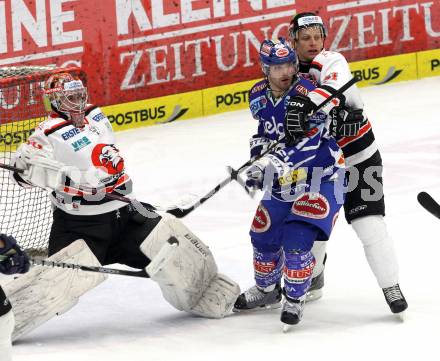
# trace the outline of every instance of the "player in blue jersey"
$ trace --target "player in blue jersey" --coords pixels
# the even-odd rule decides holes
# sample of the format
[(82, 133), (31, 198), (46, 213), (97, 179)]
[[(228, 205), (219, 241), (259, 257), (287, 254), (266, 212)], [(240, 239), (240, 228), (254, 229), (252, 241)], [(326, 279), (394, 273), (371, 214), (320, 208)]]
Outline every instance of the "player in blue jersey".
[(308, 132), (302, 136), (286, 140), (283, 127), (286, 105), (290, 98), (300, 94), (306, 95), (316, 87), (311, 82), (297, 76), (298, 68), (297, 53), (281, 38), (275, 42), (266, 39), (261, 45), (259, 55), (265, 79), (254, 85), (250, 92), (249, 105), (254, 118), (258, 121), (258, 133), (252, 137), (250, 144), (252, 158), (257, 157), (276, 141), (280, 142), (271, 152), (254, 162), (247, 172), (247, 186), (265, 190), (263, 198), (257, 209), (250, 231), (251, 240), (254, 251), (254, 270), (256, 285), (240, 295), (235, 304), (235, 312), (263, 307), (279, 307), (282, 296), (281, 279), (284, 278), (284, 288), (285, 300), (281, 314), (281, 321), (288, 325), (296, 324), (301, 320), (306, 294), (310, 284), (315, 261), (311, 248), (316, 240), (328, 240), (344, 198), (344, 161), (341, 150), (329, 133), (327, 125), (327, 116), (319, 113), (310, 118)]
[[(20, 248), (13, 237), (4, 234), (0, 234), (0, 273), (9, 275), (19, 273), (24, 273), (28, 271), (30, 266), (29, 260), (27, 256)], [(9, 301), (1, 287), (0, 288), (0, 359), (4, 361), (9, 361), (12, 359), (11, 352), (11, 336), (14, 326), (14, 316)]]

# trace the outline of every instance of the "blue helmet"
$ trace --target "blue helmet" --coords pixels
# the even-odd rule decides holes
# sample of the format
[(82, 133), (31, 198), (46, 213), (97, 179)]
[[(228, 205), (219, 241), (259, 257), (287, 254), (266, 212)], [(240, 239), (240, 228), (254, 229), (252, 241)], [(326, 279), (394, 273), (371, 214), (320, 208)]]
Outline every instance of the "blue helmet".
[(298, 64), (298, 60), (297, 55), (294, 49), (290, 47), (284, 38), (280, 37), (277, 41), (268, 40), (264, 40), (261, 44), (259, 53), (259, 57), (262, 65), (263, 72), (268, 75), (269, 66), (291, 62), (296, 65)]

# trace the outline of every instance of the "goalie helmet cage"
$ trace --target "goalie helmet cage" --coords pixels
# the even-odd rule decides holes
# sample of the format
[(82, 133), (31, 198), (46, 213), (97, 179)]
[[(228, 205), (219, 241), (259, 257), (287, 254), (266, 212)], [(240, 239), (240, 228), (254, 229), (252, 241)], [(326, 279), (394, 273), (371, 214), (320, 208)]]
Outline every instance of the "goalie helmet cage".
[[(53, 74), (63, 72), (67, 72), (78, 76), (86, 83), (86, 75), (79, 67), (62, 68), (39, 66), (19, 66), (15, 67), (0, 67), (0, 163), (10, 164), (12, 155), (20, 144), (26, 141), (35, 129), (45, 118), (47, 114), (42, 99), (42, 88), (47, 78)], [(52, 207), (46, 191), (36, 187), (28, 188), (20, 187), (11, 180), (9, 171), (0, 168), (0, 232), (14, 236), (20, 246), (33, 256), (46, 256), (52, 218)]]

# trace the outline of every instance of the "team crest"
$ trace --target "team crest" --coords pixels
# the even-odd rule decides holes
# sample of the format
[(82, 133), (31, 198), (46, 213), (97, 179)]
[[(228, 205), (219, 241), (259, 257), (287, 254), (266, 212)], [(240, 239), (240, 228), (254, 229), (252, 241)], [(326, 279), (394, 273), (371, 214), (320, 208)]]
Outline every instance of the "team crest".
[(104, 144), (99, 144), (94, 147), (92, 154), (92, 162), (95, 167), (101, 169), (105, 170), (108, 174), (112, 175), (121, 173), (124, 169), (124, 162), (123, 158), (119, 155), (119, 151), (114, 145)]
[(264, 206), (260, 204), (258, 207), (251, 226), (251, 230), (254, 232), (258, 233), (262, 233), (266, 231), (270, 228), (271, 224), (270, 216), (268, 211), (267, 210)]

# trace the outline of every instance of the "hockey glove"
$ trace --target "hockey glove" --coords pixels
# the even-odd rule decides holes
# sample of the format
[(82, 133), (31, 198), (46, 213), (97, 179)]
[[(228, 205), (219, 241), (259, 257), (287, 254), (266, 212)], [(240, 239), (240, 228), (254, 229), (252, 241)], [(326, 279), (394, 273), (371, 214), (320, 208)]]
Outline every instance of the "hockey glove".
[(29, 270), (30, 264), (29, 259), (25, 252), (17, 245), (16, 240), (12, 236), (8, 236), (4, 234), (0, 234), (0, 273), (9, 275), (17, 273), (25, 273)]
[(367, 122), (363, 115), (363, 110), (359, 109), (351, 110), (334, 108), (331, 115), (332, 119), (330, 129), (331, 135), (337, 139), (343, 137), (350, 137), (357, 136), (360, 130)]
[(16, 161), (15, 166), (24, 170), (25, 171), (19, 175), (22, 179), (31, 184), (45, 189), (49, 188), (53, 190), (58, 189), (62, 183), (64, 164), (51, 158), (49, 153), (37, 150), (34, 150), (32, 146), (27, 146), (22, 149), (20, 156)]
[(304, 136), (308, 129), (308, 119), (317, 109), (316, 105), (306, 96), (299, 95), (291, 98), (286, 102), (286, 110), (284, 122), (284, 129), (286, 140), (286, 145), (293, 145), (296, 141)]
[(268, 166), (270, 162), (267, 158), (264, 157), (254, 162), (246, 171), (246, 186), (251, 189), (255, 190), (263, 188), (264, 182), (264, 169)]

